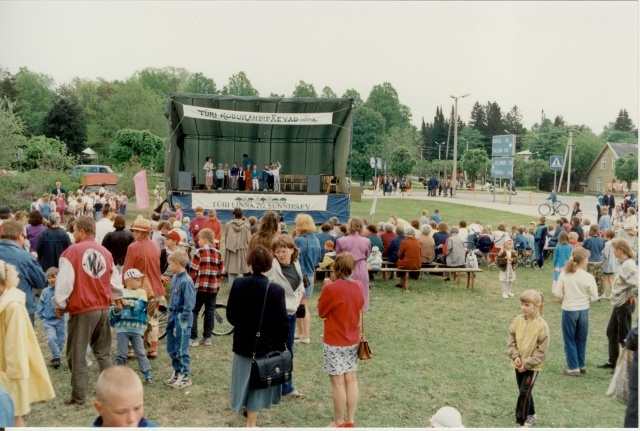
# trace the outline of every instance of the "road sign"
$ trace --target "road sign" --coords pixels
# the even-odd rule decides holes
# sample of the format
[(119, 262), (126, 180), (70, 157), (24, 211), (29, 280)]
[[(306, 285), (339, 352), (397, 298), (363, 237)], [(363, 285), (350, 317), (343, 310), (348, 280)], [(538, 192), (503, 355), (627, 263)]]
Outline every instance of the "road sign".
[(491, 178), (503, 178), (509, 179), (513, 178), (513, 157), (501, 157), (499, 158), (492, 158), (491, 171)]
[(492, 157), (513, 156), (515, 155), (516, 139), (516, 135), (500, 135), (492, 137)]
[(377, 169), (382, 169), (382, 159), (377, 157), (376, 162)]
[(562, 170), (563, 162), (563, 156), (550, 156), (550, 169), (553, 170), (557, 171), (558, 170)]

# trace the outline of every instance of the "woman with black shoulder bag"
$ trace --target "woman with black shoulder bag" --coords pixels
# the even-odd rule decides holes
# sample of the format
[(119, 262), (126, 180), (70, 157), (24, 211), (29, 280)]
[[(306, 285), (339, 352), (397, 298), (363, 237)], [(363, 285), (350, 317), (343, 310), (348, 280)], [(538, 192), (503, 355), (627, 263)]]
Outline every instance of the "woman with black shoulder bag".
[(269, 353), (286, 350), (286, 341), (289, 327), (284, 288), (276, 283), (271, 282), (264, 274), (272, 268), (273, 253), (261, 245), (257, 245), (250, 250), (247, 260), (253, 274), (235, 279), (229, 295), (227, 307), (227, 318), (234, 327), (233, 342), (233, 355), (231, 390), (231, 407), (237, 414), (243, 413), (247, 416), (246, 427), (255, 427), (258, 414), (262, 409), (269, 409), (272, 404), (279, 404), (283, 386), (279, 384), (257, 389), (250, 383), (254, 358), (263, 358)]

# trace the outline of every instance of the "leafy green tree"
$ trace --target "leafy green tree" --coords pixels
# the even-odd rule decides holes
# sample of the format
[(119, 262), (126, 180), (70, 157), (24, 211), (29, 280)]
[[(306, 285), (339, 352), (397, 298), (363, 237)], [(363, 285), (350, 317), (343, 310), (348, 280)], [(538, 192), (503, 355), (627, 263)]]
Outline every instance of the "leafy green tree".
[(62, 140), (68, 146), (69, 150), (72, 154), (78, 154), (85, 148), (87, 135), (87, 125), (84, 113), (75, 94), (67, 87), (63, 85), (58, 91), (58, 98), (47, 115), (43, 120), (42, 127), (42, 131), (45, 136)]
[(533, 185), (529, 183), (528, 173), (529, 171), (529, 163), (531, 162), (526, 162), (524, 156), (516, 155), (514, 159), (514, 178), (518, 186)]
[(152, 90), (161, 100), (166, 100), (170, 92), (175, 92), (182, 91), (187, 81), (190, 74), (186, 69), (182, 68), (169, 67), (159, 68), (148, 67), (134, 74), (133, 78), (138, 80), (143, 86)]
[(545, 119), (541, 125), (535, 125), (531, 132), (528, 132), (523, 138), (523, 147), (529, 148), (535, 158), (543, 159), (548, 161), (550, 156), (555, 155), (563, 155), (567, 140), (568, 135), (567, 130), (563, 127), (554, 126), (550, 119)]
[(354, 99), (356, 106), (360, 106), (364, 103), (359, 92), (354, 89), (347, 89), (343, 95), (341, 96), (344, 98), (350, 98)]
[(154, 168), (157, 170), (163, 170), (163, 163), (165, 147), (164, 140), (157, 136), (146, 130), (141, 131), (126, 129), (116, 132), (115, 141), (110, 148), (110, 156), (119, 162), (124, 163), (130, 162), (134, 157), (140, 164), (146, 168)]
[(626, 109), (621, 109), (617, 117), (613, 126), (614, 130), (625, 132), (631, 132), (636, 128)]
[[(505, 126), (503, 121), (503, 117), (501, 109), (497, 102), (488, 102), (485, 109), (487, 121), (487, 128), (485, 136), (487, 139), (490, 145), (492, 141), (492, 136), (505, 134)], [(485, 148), (489, 153), (490, 148)]]
[(301, 79), (294, 89), (291, 97), (297, 98), (310, 97), (314, 98), (318, 97), (318, 96), (313, 84), (309, 84), (302, 80)]
[(26, 144), (26, 148), (23, 155), (24, 161), (24, 167), (27, 169), (54, 169), (62, 171), (70, 169), (76, 164), (77, 158), (67, 152), (67, 145), (58, 139), (48, 137), (40, 135), (30, 138)]
[(469, 146), (469, 150), (474, 149), (484, 149), (484, 138), (482, 134), (477, 130), (469, 126), (465, 126), (461, 129), (459, 129), (459, 138), (464, 138), (458, 140), (458, 147), (459, 155), (462, 151), (466, 151), (466, 146), (468, 141)]
[(0, 99), (6, 97), (10, 101), (15, 102), (18, 97), (18, 91), (16, 85), (16, 78), (12, 75), (8, 69), (0, 68)]
[(219, 94), (215, 83), (213, 79), (207, 77), (202, 73), (199, 72), (192, 75), (188, 78), (184, 90), (186, 93), (209, 94)]
[(460, 161), (460, 166), (474, 182), (477, 177), (477, 173), (484, 172), (485, 167), (490, 161), (489, 157), (484, 149), (470, 149), (469, 151), (465, 151)]
[(161, 98), (150, 89), (143, 86), (139, 81), (132, 79), (115, 85), (112, 93), (104, 105), (104, 113), (100, 123), (102, 130), (102, 135), (99, 148), (107, 148), (113, 141), (118, 131), (122, 129), (147, 130), (158, 136), (164, 136), (167, 131), (167, 121), (163, 114), (165, 100)]
[[(571, 171), (572, 179), (571, 183), (577, 186), (580, 180), (584, 178), (589, 168), (601, 150), (604, 144), (600, 138), (584, 126), (579, 126), (574, 132), (572, 155), (572, 167)], [(566, 148), (566, 141), (563, 150)]]
[(11, 101), (5, 97), (0, 99), (0, 152), (2, 156), (0, 159), (0, 168), (5, 169), (10, 169), (18, 165), (18, 149), (25, 146), (27, 141), (24, 135), (25, 129), (24, 121), (15, 113), (16, 103)]
[(397, 126), (386, 130), (383, 140), (384, 147), (383, 150), (383, 154), (391, 154), (396, 147), (403, 147), (410, 151), (412, 155), (415, 159), (421, 158), (421, 149), (422, 147), (419, 133), (415, 129), (408, 127), (398, 127)]
[(638, 180), (638, 157), (635, 153), (630, 153), (623, 157), (618, 159), (615, 163), (615, 177), (626, 182), (629, 189), (633, 181)]
[(417, 162), (414, 152), (412, 149), (402, 146), (398, 146), (392, 151), (391, 156), (391, 171), (399, 176), (403, 176), (411, 173), (413, 169)]
[(408, 108), (400, 103), (397, 92), (390, 83), (386, 82), (381, 85), (374, 86), (369, 95), (364, 105), (381, 113), (385, 119), (387, 130), (395, 126), (400, 127), (406, 127), (410, 125), (411, 118), (411, 114)]
[(230, 77), (228, 85), (224, 86), (222, 92), (223, 95), (248, 96), (259, 96), (259, 91), (252, 86), (250, 81), (244, 72), (240, 71), (239, 73)]
[(335, 92), (328, 86), (325, 86), (322, 90), (320, 97), (325, 98), (337, 98), (337, 96)]
[(540, 190), (540, 182), (542, 178), (547, 172), (549, 169), (548, 165), (548, 161), (540, 159), (536, 159), (531, 161), (529, 165), (528, 176), (528, 180), (529, 184), (535, 185)]
[(43, 119), (51, 109), (56, 99), (56, 95), (54, 89), (54, 82), (53, 78), (47, 75), (33, 72), (24, 67), (16, 74), (15, 80), (20, 110), (20, 114), (25, 121), (26, 129), (26, 133), (32, 135), (40, 133)]
[(608, 130), (604, 130), (600, 136), (603, 142), (625, 143), (636, 144), (638, 143), (638, 136), (633, 132), (626, 132), (610, 129)]
[(361, 106), (354, 110), (353, 132), (352, 139), (351, 165), (354, 178), (360, 178), (364, 175), (366, 179), (374, 174), (369, 163), (371, 157), (385, 157), (383, 142), (385, 127), (385, 121), (381, 114), (363, 106)]
[(272, 92), (271, 92), (269, 96), (271, 98), (285, 98), (285, 95), (283, 94), (279, 94)]

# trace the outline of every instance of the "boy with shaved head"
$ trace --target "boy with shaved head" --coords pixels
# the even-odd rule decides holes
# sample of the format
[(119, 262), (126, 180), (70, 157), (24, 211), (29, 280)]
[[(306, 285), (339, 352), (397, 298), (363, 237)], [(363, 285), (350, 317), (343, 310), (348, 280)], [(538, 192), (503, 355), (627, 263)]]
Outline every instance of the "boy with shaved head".
[(158, 425), (144, 418), (144, 402), (143, 385), (134, 371), (125, 366), (112, 366), (107, 368), (100, 374), (96, 386), (96, 399), (93, 405), (99, 414), (92, 426), (97, 427), (158, 427)]

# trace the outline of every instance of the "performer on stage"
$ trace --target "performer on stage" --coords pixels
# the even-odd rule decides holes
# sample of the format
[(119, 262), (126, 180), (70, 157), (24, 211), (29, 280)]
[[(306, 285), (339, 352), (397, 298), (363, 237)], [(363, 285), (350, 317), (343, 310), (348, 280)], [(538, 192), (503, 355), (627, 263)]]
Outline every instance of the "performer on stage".
[(264, 168), (262, 173), (263, 185), (263, 190), (266, 191), (273, 188), (273, 177), (269, 169), (269, 165), (265, 163)]
[(253, 169), (250, 176), (251, 178), (251, 190), (254, 191), (259, 191), (259, 181), (260, 173), (258, 169), (256, 164), (253, 164)]
[[(254, 164), (253, 160), (247, 153), (243, 154), (243, 159), (242, 166), (243, 170), (251, 170), (251, 169)], [(248, 189), (249, 189), (248, 185), (247, 188)]]
[(276, 164), (272, 164), (271, 166), (270, 175), (272, 176), (273, 180), (273, 191), (276, 192), (280, 192), (280, 179), (279, 175), (281, 167), (282, 167), (279, 161), (277, 161)]
[(233, 190), (238, 190), (238, 180), (240, 172), (237, 162), (234, 162), (232, 167), (230, 170), (231, 184), (230, 188)]
[(251, 165), (243, 170), (244, 174), (244, 178), (245, 184), (244, 190), (249, 191), (251, 190), (251, 181), (252, 183), (251, 176)]
[(218, 169), (216, 170), (216, 174), (217, 186), (218, 190), (222, 190), (224, 176), (224, 172), (222, 163), (218, 163)]
[(207, 190), (211, 190), (211, 186), (213, 183), (213, 178), (215, 166), (212, 162), (212, 158), (211, 157), (207, 157), (203, 168), (205, 172), (205, 182), (206, 188)]

